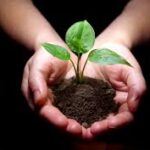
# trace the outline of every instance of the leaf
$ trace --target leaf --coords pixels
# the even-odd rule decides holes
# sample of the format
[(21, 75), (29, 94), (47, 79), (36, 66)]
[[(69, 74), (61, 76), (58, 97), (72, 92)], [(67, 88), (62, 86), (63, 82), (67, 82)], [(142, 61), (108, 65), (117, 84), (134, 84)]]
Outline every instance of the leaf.
[(108, 49), (96, 49), (94, 50), (89, 53), (88, 60), (92, 62), (94, 62), (100, 64), (110, 64), (108, 65), (117, 64), (124, 64), (130, 66), (131, 66), (131, 64), (121, 56), (119, 55), (115, 52)]
[(56, 57), (62, 60), (70, 60), (70, 53), (64, 48), (60, 46), (48, 43), (43, 43), (42, 46), (51, 54), (55, 57)]
[(66, 38), (66, 42), (70, 49), (74, 52), (79, 54), (80, 53), (85, 53), (90, 50), (93, 46), (95, 41), (95, 34), (94, 30), (90, 24), (85, 20), (84, 21), (80, 21), (74, 24), (67, 30), (65, 40)]

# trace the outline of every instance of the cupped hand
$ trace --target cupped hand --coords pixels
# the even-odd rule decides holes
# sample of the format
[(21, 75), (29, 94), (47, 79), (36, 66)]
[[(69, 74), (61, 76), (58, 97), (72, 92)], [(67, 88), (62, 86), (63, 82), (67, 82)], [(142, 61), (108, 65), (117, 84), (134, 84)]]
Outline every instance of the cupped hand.
[(103, 79), (109, 82), (116, 91), (116, 95), (114, 99), (119, 105), (119, 109), (117, 114), (115, 115), (111, 115), (105, 119), (101, 121), (93, 123), (91, 127), (90, 128), (86, 130), (86, 137), (93, 137), (97, 135), (100, 135), (115, 128), (119, 128), (133, 121), (134, 117), (134, 113), (137, 109), (142, 96), (143, 95), (145, 90), (146, 90), (146, 86), (145, 81), (138, 63), (132, 54), (126, 47), (118, 46), (106, 46), (112, 50), (115, 49), (115, 51), (124, 57), (132, 66), (132, 67), (125, 65), (118, 64), (112, 65), (97, 65), (93, 63), (88, 62), (87, 66), (86, 66), (84, 74), (87, 76), (94, 77), (94, 78)]
[(54, 107), (52, 103), (53, 101), (53, 95), (51, 89), (48, 87), (53, 84), (54, 84), (59, 81), (66, 76), (72, 76), (74, 72), (69, 62), (62, 61), (52, 56), (45, 50), (41, 48), (37, 51), (35, 53), (28, 61), (25, 66), (22, 83), (22, 90), (25, 97), (29, 105), (33, 110), (37, 110), (39, 114), (47, 120), (52, 124), (61, 129), (72, 134), (77, 135), (82, 135), (82, 127), (75, 120), (69, 119), (63, 114), (55, 107)]
[[(60, 81), (63, 78), (70, 77), (74, 75), (74, 71), (70, 64), (70, 63), (62, 61), (50, 55), (49, 53), (42, 49), (38, 50), (29, 60), (26, 64), (24, 71), (22, 85), (22, 90), (28, 102), (29, 106), (33, 109), (38, 108), (39, 114), (48, 120), (49, 122), (71, 134), (79, 136), (85, 139), (90, 139), (97, 135), (110, 130), (111, 129), (120, 127), (132, 121), (134, 117), (134, 113), (138, 106), (140, 100), (146, 88), (145, 81), (138, 63), (129, 50), (125, 48), (115, 49), (131, 63), (133, 67), (131, 67), (124, 65), (106, 65), (104, 66), (96, 65), (93, 63), (88, 62), (88, 63), (85, 69), (84, 75), (89, 76), (95, 78), (102, 78), (108, 81), (116, 91), (116, 97), (113, 99), (120, 105), (118, 114), (109, 116), (108, 118), (104, 120), (99, 122), (95, 122), (90, 128), (86, 129), (74, 120), (68, 118), (60, 112), (57, 108), (53, 106), (52, 101), (53, 103), (53, 95), (51, 89), (48, 88), (48, 86)], [(84, 56), (81, 62), (85, 61)]]

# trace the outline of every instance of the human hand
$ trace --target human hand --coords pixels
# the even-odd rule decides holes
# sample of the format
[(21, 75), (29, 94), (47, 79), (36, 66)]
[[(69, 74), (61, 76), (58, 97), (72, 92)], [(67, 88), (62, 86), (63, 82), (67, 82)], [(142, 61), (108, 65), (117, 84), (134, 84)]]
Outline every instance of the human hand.
[[(144, 80), (140, 67), (138, 63), (130, 51), (125, 46), (113, 44), (109, 44), (101, 46), (107, 48), (114, 50), (128, 60), (128, 62), (134, 67), (129, 67), (129, 66), (117, 64), (115, 65), (103, 65), (103, 66), (88, 62), (84, 72), (85, 76), (89, 76), (95, 78), (104, 79), (108, 81), (116, 91), (116, 95), (114, 99), (119, 105), (119, 110), (117, 114), (115, 115), (111, 115), (107, 118), (101, 121), (93, 123), (91, 127), (86, 130), (86, 134), (84, 135), (88, 138), (91, 138), (97, 135), (99, 135), (110, 130), (124, 126), (130, 122), (133, 121), (134, 117), (134, 113), (137, 109), (142, 95), (143, 95), (146, 88), (145, 80)], [(83, 60), (84, 62), (84, 57)]]
[(81, 135), (82, 131), (82, 127), (75, 120), (69, 119), (63, 114), (55, 107), (54, 107), (52, 103), (53, 101), (53, 97), (51, 89), (48, 88), (48, 86), (54, 84), (66, 76), (68, 77), (75, 72), (72, 69), (70, 64), (60, 60), (50, 55), (48, 52), (41, 48), (32, 56), (26, 64), (24, 71), (22, 85), (22, 90), (25, 97), (29, 105), (33, 110), (37, 110), (39, 114), (47, 120), (52, 124), (61, 129), (74, 135)]

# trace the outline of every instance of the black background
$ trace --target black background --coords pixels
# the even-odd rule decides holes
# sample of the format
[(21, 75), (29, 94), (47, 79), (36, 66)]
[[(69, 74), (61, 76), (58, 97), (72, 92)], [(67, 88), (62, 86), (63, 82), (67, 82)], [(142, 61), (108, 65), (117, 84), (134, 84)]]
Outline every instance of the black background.
[[(40, 118), (33, 112), (29, 109), (27, 104), (22, 94), (20, 89), (22, 77), (23, 69), (25, 64), (28, 59), (32, 54), (23, 46), (18, 43), (12, 39), (5, 33), (1, 29), (0, 34), (0, 49), (1, 53), (0, 64), (1, 68), (0, 69), (2, 77), (1, 78), (1, 87), (0, 110), (2, 115), (0, 119), (0, 150), (11, 149), (24, 149), (22, 148), (33, 149), (74, 149), (72, 144), (76, 140), (69, 136), (59, 131), (45, 121)], [(70, 1), (68, 3), (56, 1), (52, 4), (45, 0), (35, 0), (35, 4), (38, 8), (48, 20), (54, 27), (59, 34), (64, 38), (65, 33), (68, 27), (73, 23), (77, 21), (87, 19), (92, 25), (95, 29), (96, 35), (100, 33), (121, 11), (126, 3), (126, 1), (120, 1), (118, 0), (101, 2), (101, 1), (93, 2), (95, 1), (85, 2)], [(139, 62), (143, 71), (144, 76), (147, 82), (148, 90), (146, 94), (143, 98), (139, 107), (138, 111), (135, 115), (135, 121), (131, 124), (124, 128), (104, 136), (97, 139), (99, 141), (105, 141), (113, 143), (120, 143), (124, 145), (129, 145), (135, 149), (147, 149), (142, 147), (148, 145), (149, 127), (149, 100), (150, 96), (149, 92), (150, 80), (150, 72), (149, 65), (150, 61), (149, 57), (150, 43), (145, 43), (137, 47), (136, 47), (133, 53)], [(53, 145), (56, 148), (52, 148)]]

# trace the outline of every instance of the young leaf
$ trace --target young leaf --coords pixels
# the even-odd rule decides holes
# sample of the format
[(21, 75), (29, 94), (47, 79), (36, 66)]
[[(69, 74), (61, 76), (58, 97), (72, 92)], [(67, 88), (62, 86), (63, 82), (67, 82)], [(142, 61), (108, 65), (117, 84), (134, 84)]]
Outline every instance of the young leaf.
[(130, 66), (131, 66), (131, 64), (121, 56), (119, 55), (115, 52), (108, 49), (96, 49), (94, 50), (89, 53), (88, 60), (92, 62), (94, 62), (100, 64), (111, 64), (109, 65), (116, 64), (124, 64)]
[(74, 24), (67, 30), (65, 40), (66, 38), (66, 42), (70, 49), (74, 52), (78, 54), (80, 53), (82, 53), (80, 54), (85, 53), (90, 50), (93, 46), (95, 41), (95, 34), (94, 30), (90, 24), (85, 20), (86, 21), (80, 21)]
[(70, 60), (70, 53), (64, 48), (60, 46), (48, 43), (43, 43), (42, 46), (51, 54), (55, 57), (56, 57), (62, 60)]

